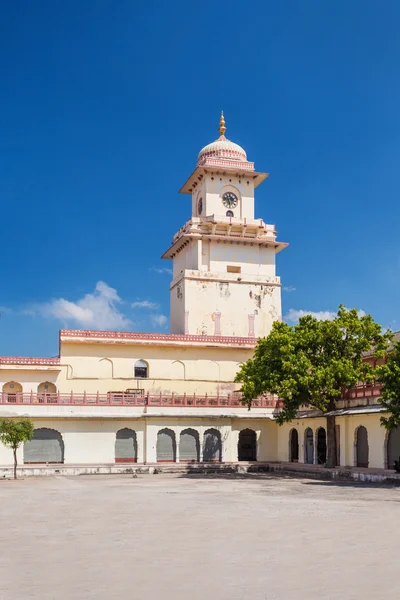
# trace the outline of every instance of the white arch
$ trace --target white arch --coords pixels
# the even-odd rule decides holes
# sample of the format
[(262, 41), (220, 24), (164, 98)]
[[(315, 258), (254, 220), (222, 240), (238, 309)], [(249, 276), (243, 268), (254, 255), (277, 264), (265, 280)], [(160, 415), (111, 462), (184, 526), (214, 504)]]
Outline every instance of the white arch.
[(114, 368), (113, 361), (107, 357), (103, 358), (98, 361), (99, 369), (99, 378), (108, 379), (112, 379), (114, 375)]
[(186, 379), (186, 368), (184, 363), (180, 360), (176, 360), (171, 362), (171, 370), (170, 375), (171, 379)]

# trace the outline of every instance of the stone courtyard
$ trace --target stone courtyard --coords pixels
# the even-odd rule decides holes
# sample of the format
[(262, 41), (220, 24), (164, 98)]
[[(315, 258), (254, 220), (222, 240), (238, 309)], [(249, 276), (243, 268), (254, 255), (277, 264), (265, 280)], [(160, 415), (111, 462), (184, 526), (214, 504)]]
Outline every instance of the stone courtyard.
[(9, 600), (120, 600), (128, 598), (144, 600), (168, 599), (273, 600), (357, 600), (398, 598), (398, 558), (400, 494), (399, 488), (287, 478), (267, 475), (168, 475), (48, 477), (0, 481), (0, 520), (1, 542), (0, 569), (0, 597)]

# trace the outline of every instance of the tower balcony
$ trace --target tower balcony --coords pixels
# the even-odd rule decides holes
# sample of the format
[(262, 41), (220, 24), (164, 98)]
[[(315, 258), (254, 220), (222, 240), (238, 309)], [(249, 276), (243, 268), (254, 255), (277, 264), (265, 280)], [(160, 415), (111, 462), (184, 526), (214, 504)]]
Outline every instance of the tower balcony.
[(262, 245), (273, 248), (276, 253), (287, 247), (287, 243), (276, 241), (277, 233), (273, 224), (267, 224), (261, 219), (253, 219), (234, 217), (230, 217), (215, 215), (210, 215), (203, 217), (193, 217), (189, 220), (178, 230), (174, 236), (171, 247), (161, 257), (168, 260), (175, 257), (191, 240), (200, 239), (204, 237), (218, 241), (226, 241), (238, 243)]

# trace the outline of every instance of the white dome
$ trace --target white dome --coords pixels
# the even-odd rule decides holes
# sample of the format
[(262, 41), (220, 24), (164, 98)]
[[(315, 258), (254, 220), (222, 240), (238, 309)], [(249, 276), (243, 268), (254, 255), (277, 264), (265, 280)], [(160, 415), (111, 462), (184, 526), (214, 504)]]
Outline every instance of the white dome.
[(207, 158), (215, 158), (233, 160), (244, 162), (246, 162), (247, 158), (245, 150), (237, 144), (229, 140), (222, 134), (217, 140), (205, 146), (200, 152), (198, 156), (198, 165)]

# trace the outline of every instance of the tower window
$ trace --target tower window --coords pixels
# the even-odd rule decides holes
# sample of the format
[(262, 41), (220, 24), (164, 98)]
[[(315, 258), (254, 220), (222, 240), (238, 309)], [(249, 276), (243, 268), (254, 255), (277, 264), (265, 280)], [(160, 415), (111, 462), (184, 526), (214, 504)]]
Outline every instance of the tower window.
[(135, 364), (134, 369), (134, 377), (137, 378), (148, 378), (148, 366), (146, 362), (142, 360), (138, 360)]
[(234, 266), (228, 265), (227, 268), (227, 272), (230, 273), (241, 273), (241, 267), (239, 266)]
[(234, 217), (234, 215), (233, 211), (229, 210), (226, 212), (226, 216), (229, 217)]

